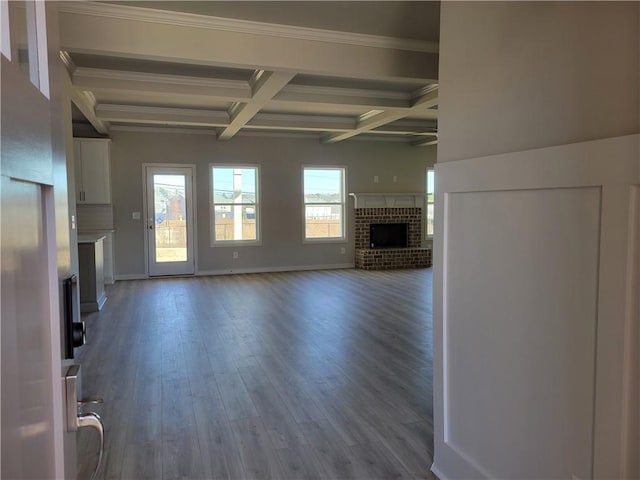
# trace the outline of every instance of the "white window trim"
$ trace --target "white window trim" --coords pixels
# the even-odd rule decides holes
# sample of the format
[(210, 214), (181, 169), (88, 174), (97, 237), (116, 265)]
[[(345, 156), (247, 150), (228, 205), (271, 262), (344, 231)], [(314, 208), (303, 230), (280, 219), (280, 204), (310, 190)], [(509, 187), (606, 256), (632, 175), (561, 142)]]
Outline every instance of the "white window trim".
[(6, 0), (0, 0), (0, 24), (1, 32), (0, 45), (1, 53), (10, 61), (12, 60), (11, 49), (11, 36), (10, 32), (9, 11), (9, 2)]
[[(338, 243), (348, 243), (347, 232), (347, 201), (346, 189), (347, 181), (347, 167), (343, 165), (303, 165), (301, 171), (302, 199), (302, 240), (303, 244)], [(306, 206), (304, 188), (304, 177), (305, 169), (317, 169), (332, 170), (341, 169), (343, 173), (342, 178), (342, 192), (343, 196), (341, 204), (342, 206), (342, 237), (318, 238), (306, 238)]]
[[(240, 164), (226, 163), (209, 163), (209, 207), (210, 227), (209, 231), (210, 239), (210, 246), (215, 248), (226, 247), (255, 246), (262, 246), (261, 223), (262, 212), (261, 201), (261, 164), (256, 164), (244, 163)], [(213, 182), (213, 168), (256, 168), (256, 203), (251, 205), (256, 205), (256, 240), (249, 239), (245, 240), (215, 240), (215, 212)]]
[[(428, 211), (428, 204), (429, 206), (428, 197), (429, 193), (428, 188), (428, 175), (430, 171), (434, 172), (434, 190), (433, 194), (434, 202), (431, 203), (434, 205), (434, 214), (435, 212), (435, 170), (434, 166), (430, 166), (432, 167), (427, 167), (425, 174), (425, 190), (424, 213), (423, 217), (424, 219), (424, 236), (425, 240), (432, 241), (434, 237), (433, 234), (429, 235), (427, 231)], [(434, 226), (434, 232), (435, 234), (435, 224)]]

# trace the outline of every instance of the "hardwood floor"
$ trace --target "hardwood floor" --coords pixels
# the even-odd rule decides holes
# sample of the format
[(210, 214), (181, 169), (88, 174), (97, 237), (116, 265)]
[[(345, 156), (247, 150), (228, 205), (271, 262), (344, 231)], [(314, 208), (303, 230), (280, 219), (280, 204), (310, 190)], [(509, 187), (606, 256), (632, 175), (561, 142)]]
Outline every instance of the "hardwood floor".
[[(166, 279), (119, 282), (107, 290), (109, 300), (101, 312), (87, 315), (88, 344), (78, 351), (83, 369), (83, 395), (101, 394), (105, 404), (96, 407), (106, 424), (106, 451), (98, 479), (366, 479), (433, 478), (429, 470), (432, 456), (432, 269), (388, 271), (341, 270)], [(87, 479), (96, 460), (97, 442), (92, 432), (81, 432), (77, 438), (82, 479)]]

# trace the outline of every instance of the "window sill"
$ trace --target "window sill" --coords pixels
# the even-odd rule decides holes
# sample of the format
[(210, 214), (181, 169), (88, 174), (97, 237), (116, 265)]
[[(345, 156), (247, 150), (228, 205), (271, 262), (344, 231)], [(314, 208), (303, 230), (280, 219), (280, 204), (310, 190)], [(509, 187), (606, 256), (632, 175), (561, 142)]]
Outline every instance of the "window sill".
[(303, 240), (303, 244), (320, 244), (329, 243), (333, 244), (340, 243), (346, 244), (349, 241), (345, 238), (306, 238)]
[(230, 240), (228, 241), (219, 241), (211, 243), (210, 247), (214, 248), (223, 247), (231, 247), (254, 246), (262, 246), (262, 242), (259, 240)]

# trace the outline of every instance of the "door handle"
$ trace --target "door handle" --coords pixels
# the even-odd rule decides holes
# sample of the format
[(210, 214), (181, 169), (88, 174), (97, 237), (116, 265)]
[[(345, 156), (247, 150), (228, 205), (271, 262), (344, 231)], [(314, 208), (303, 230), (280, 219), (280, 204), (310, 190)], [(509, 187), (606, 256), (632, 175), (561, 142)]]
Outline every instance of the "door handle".
[(101, 418), (97, 413), (91, 412), (81, 413), (77, 415), (77, 429), (88, 427), (95, 429), (98, 432), (100, 444), (99, 448), (98, 459), (90, 480), (94, 480), (101, 464), (104, 451), (104, 427)]
[(98, 455), (98, 461), (90, 479), (94, 480), (101, 464), (104, 452), (104, 425), (99, 415), (94, 412), (81, 412), (82, 407), (89, 404), (96, 404), (103, 403), (103, 399), (97, 396), (93, 396), (78, 400), (78, 394), (81, 390), (80, 384), (81, 380), (81, 374), (80, 365), (72, 365), (67, 371), (65, 376), (66, 396), (67, 431), (72, 432), (76, 432), (82, 428), (93, 428), (98, 432), (100, 445)]

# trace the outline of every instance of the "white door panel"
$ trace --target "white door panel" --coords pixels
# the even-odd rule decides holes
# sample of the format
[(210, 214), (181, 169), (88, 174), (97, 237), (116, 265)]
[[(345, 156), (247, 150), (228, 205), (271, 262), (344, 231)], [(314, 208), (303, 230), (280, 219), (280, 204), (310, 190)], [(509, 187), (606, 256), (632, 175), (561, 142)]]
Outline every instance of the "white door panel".
[[(52, 372), (51, 343), (53, 338), (50, 321), (50, 310), (49, 273), (42, 191), (41, 185), (12, 180), (2, 175), (1, 214), (2, 318), (2, 478), (55, 478), (54, 417)], [(38, 461), (33, 461), (36, 453)]]

